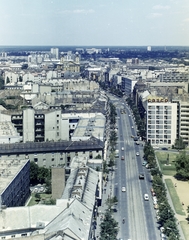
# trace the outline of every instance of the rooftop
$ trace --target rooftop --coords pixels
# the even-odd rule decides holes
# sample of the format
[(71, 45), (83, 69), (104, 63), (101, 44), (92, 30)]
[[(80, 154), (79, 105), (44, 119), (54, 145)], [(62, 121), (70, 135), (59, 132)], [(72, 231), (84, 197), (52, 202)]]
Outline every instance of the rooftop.
[(2, 193), (7, 187), (10, 183), (20, 171), (23, 167), (29, 160), (27, 159), (20, 160), (14, 159), (10, 159), (4, 160), (0, 159), (0, 193)]

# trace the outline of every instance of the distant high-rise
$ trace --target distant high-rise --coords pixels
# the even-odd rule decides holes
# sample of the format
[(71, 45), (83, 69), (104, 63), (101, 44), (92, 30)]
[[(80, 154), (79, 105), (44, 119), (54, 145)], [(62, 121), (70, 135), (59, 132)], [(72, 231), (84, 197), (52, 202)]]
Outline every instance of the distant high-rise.
[(59, 49), (57, 48), (51, 48), (51, 54), (53, 58), (59, 59)]
[(151, 46), (148, 46), (147, 49), (147, 51), (151, 51)]

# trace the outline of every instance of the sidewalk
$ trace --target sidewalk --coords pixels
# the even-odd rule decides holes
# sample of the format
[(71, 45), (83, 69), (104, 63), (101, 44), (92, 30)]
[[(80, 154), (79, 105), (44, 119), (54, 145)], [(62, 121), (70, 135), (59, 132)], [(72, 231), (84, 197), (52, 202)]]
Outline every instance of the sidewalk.
[(106, 199), (107, 201), (108, 197), (113, 197), (114, 195), (114, 186), (113, 181), (115, 172), (113, 171), (109, 171), (108, 177), (108, 181), (103, 181), (103, 188), (102, 201), (101, 205), (98, 209), (98, 215), (96, 221), (97, 225), (96, 223), (95, 235), (96, 239), (99, 239), (100, 235), (100, 225), (103, 219), (104, 215), (105, 212), (108, 207), (106, 204)]

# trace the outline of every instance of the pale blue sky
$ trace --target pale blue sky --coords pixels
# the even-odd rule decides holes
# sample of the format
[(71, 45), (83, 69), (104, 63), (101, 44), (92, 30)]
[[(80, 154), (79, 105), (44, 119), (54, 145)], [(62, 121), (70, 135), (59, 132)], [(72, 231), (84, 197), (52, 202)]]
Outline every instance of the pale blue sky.
[(172, 45), (183, 46), (181, 45), (189, 46), (189, 0), (100, 0), (8, 0), (0, 0), (0, 45), (50, 45), (99, 46), (138, 46), (156, 45), (167, 46)]

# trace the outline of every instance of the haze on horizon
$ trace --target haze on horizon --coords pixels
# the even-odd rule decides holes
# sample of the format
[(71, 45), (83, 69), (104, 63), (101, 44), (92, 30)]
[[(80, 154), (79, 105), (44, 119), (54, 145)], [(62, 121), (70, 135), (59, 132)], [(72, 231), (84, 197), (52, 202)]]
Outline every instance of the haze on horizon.
[(142, 1), (122, 0), (98, 0), (94, 1), (84, 0), (18, 0), (14, 1), (10, 0), (0, 0), (0, 17), (1, 15), (0, 28), (1, 36), (0, 41), (0, 45), (36, 45), (93, 46), (145, 46), (149, 45), (154, 46), (189, 46), (189, 0), (146, 0)]

